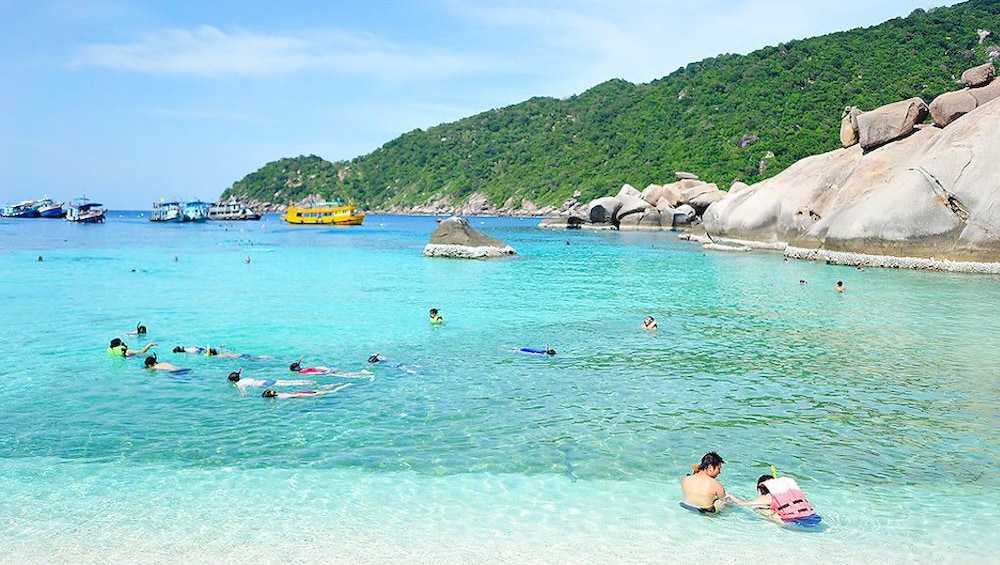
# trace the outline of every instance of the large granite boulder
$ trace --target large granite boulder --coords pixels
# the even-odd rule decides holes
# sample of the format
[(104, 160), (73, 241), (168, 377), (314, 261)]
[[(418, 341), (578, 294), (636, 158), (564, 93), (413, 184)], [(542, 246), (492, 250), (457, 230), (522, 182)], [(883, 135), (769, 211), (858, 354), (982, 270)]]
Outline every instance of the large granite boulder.
[(939, 127), (945, 127), (958, 118), (972, 111), (978, 106), (978, 102), (974, 96), (967, 90), (962, 90), (943, 93), (934, 99), (929, 106), (929, 110), (933, 123)]
[(994, 100), (970, 112), (944, 129), (927, 126), (918, 127), (910, 136), (866, 153), (859, 147), (850, 147), (803, 159), (776, 176), (739, 191), (712, 205), (703, 216), (704, 229), (712, 237), (787, 243), (790, 247), (875, 256), (903, 257), (972, 262), (1000, 262), (1000, 194), (1000, 185), (994, 181), (1000, 156), (1000, 100)]
[(968, 87), (978, 87), (986, 85), (994, 79), (996, 73), (994, 64), (991, 61), (983, 64), (967, 69), (962, 73), (961, 78), (962, 83)]
[(871, 111), (857, 115), (859, 142), (863, 149), (870, 150), (911, 134), (916, 125), (924, 121), (928, 114), (928, 108), (922, 99), (916, 97), (901, 101), (883, 106)]
[(982, 105), (996, 98), (1000, 97), (1000, 79), (995, 79), (986, 85), (978, 88), (972, 88), (967, 91), (976, 99), (978, 105)]
[(487, 236), (471, 227), (466, 219), (456, 217), (452, 217), (442, 221), (433, 233), (429, 242), (425, 247), (423, 254), (429, 257), (442, 257), (479, 259), (515, 255), (515, 250), (501, 240)]
[(611, 223), (615, 218), (618, 211), (621, 207), (621, 201), (614, 197), (609, 196), (596, 199), (590, 203), (587, 214), (589, 221), (595, 223)]

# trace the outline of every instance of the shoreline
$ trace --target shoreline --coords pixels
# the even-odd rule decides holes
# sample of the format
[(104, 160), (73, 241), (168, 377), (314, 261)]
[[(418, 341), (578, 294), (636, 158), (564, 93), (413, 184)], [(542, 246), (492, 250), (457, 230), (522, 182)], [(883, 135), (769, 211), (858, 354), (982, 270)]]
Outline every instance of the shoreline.
[(706, 249), (719, 249), (725, 246), (743, 247), (771, 251), (780, 251), (786, 257), (814, 262), (820, 261), (830, 264), (857, 267), (937, 271), (943, 272), (973, 274), (1000, 274), (1000, 262), (977, 262), (930, 258), (904, 257), (804, 248), (791, 246), (784, 242), (764, 242), (731, 238), (711, 238), (706, 235), (698, 235), (688, 232), (680, 235), (679, 239), (699, 243)]

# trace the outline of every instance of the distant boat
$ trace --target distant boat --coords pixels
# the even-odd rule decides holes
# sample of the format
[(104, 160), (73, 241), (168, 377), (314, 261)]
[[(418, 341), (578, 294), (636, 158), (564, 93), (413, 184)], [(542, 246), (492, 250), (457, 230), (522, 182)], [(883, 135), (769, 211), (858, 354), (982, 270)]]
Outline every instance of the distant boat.
[(70, 222), (85, 223), (103, 223), (105, 220), (106, 211), (101, 203), (93, 202), (86, 198), (78, 198), (70, 202), (67, 206), (66, 211), (65, 220)]
[(35, 207), (38, 217), (49, 218), (61, 218), (65, 216), (66, 212), (63, 207), (63, 203), (56, 203), (51, 199), (46, 197), (36, 202)]
[(198, 201), (193, 201), (189, 202), (183, 203), (181, 221), (184, 222), (203, 222), (208, 220), (209, 203)]
[(326, 202), (319, 202), (306, 206), (298, 206), (290, 205), (282, 219), (288, 223), (297, 224), (338, 225), (361, 225), (365, 217), (364, 212), (359, 211), (352, 205), (342, 205)]
[(38, 216), (38, 212), (35, 208), (36, 201), (28, 200), (15, 204), (7, 205), (0, 212), (0, 216), (14, 218), (32, 218)]
[(237, 220), (261, 220), (261, 215), (242, 203), (231, 198), (226, 202), (218, 202), (210, 206), (208, 210), (208, 220), (228, 221)]
[(149, 219), (150, 221), (159, 222), (181, 222), (181, 203), (174, 201), (170, 202), (162, 202), (154, 203)]

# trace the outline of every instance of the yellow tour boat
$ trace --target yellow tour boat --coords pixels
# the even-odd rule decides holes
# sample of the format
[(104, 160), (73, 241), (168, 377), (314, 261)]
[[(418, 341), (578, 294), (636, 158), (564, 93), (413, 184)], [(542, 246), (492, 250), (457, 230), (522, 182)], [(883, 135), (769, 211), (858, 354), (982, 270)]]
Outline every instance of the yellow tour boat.
[(295, 224), (340, 225), (361, 225), (365, 217), (364, 212), (358, 210), (351, 204), (347, 205), (325, 202), (320, 202), (305, 206), (297, 206), (290, 204), (282, 219), (288, 223)]

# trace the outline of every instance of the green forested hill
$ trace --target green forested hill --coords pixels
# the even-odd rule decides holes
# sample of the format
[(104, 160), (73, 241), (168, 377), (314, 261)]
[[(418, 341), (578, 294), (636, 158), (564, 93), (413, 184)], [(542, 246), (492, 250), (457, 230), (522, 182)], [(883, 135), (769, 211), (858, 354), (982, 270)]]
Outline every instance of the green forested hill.
[[(405, 133), (373, 152), (346, 162), (331, 163), (314, 156), (278, 160), (243, 178), (222, 194), (280, 203), (317, 193), (329, 199), (350, 200), (366, 208), (421, 204), (443, 194), (461, 199), (474, 192), (483, 192), (498, 206), (510, 197), (527, 198), (538, 204), (559, 204), (578, 189), (582, 201), (616, 191), (624, 182), (637, 186), (672, 181), (674, 170), (691, 171), (724, 189), (737, 179), (751, 184), (773, 175), (801, 158), (838, 147), (840, 114), (847, 104), (866, 110), (917, 95), (928, 102), (943, 92), (962, 88), (957, 80), (964, 69), (990, 60), (988, 54), (1000, 50), (1000, 0), (973, 0), (948, 8), (920, 11), (875, 26), (782, 44), (745, 55), (723, 55), (690, 64), (646, 85), (612, 79), (569, 99), (537, 98), (427, 129)], [(740, 148), (742, 136), (757, 136), (757, 142)], [(978, 29), (994, 32), (980, 43)]]

